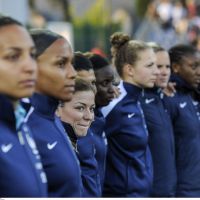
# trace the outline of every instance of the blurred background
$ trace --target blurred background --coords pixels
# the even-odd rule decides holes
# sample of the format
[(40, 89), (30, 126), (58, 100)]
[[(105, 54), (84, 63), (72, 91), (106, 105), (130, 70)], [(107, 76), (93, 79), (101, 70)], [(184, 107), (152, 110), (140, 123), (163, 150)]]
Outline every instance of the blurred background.
[(75, 51), (91, 51), (99, 53), (106, 56), (110, 56), (110, 49), (109, 38), (111, 34), (117, 31), (121, 31), (128, 34), (134, 39), (140, 39), (148, 42), (153, 41), (158, 43), (167, 49), (177, 43), (191, 43), (200, 49), (200, 0), (14, 0), (0, 0), (0, 12), (4, 14), (9, 15), (19, 20), (29, 28), (47, 28), (52, 30), (61, 34), (69, 40), (72, 46)]

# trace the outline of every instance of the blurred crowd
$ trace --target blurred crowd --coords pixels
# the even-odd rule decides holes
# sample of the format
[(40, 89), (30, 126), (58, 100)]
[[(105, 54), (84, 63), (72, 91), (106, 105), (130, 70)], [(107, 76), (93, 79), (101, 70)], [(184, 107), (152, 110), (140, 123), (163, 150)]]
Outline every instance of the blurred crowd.
[(189, 44), (193, 44), (199, 48), (200, 28), (200, 2), (197, 0), (188, 0), (184, 1), (178, 0), (154, 0), (150, 3), (149, 3), (145, 17), (142, 23), (136, 32), (135, 37), (136, 39), (140, 39), (146, 41), (154, 41), (158, 43), (168, 49), (173, 45), (181, 42), (185, 42)]

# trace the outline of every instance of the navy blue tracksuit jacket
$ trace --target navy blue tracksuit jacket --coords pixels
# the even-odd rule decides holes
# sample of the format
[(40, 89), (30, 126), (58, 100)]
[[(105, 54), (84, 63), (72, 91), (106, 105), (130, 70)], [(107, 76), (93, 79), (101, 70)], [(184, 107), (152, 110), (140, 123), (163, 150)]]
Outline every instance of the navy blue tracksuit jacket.
[(95, 108), (95, 118), (92, 124), (91, 123), (91, 128), (90, 128), (93, 133), (93, 138), (95, 146), (95, 157), (98, 163), (98, 172), (100, 176), (101, 186), (101, 188), (103, 188), (105, 172), (105, 164), (106, 160), (107, 146), (106, 142), (107, 142), (104, 130), (105, 126), (105, 119), (101, 112), (101, 108)]
[(140, 99), (141, 104), (144, 114), (149, 134), (149, 144), (152, 156), (154, 177), (153, 178), (153, 186), (151, 194), (152, 197), (174, 197), (176, 190), (176, 170), (175, 159), (174, 138), (173, 129), (171, 121), (169, 115), (164, 107), (162, 100), (164, 95), (160, 90), (162, 89), (154, 88), (152, 89), (145, 89), (144, 93)]
[(87, 135), (86, 136), (77, 138), (71, 125), (65, 122), (62, 122), (65, 129), (69, 136), (71, 140), (76, 145), (75, 152), (79, 160), (81, 169), (81, 175), (83, 186), (82, 198), (83, 197), (100, 197), (101, 195), (101, 191), (100, 178), (98, 172), (98, 165), (95, 156), (95, 148), (93, 138), (93, 136), (89, 128)]
[(46, 176), (43, 169), (38, 151), (31, 133), (28, 126), (24, 122), (16, 129), (16, 119), (14, 113), (14, 109), (10, 101), (6, 96), (0, 95), (0, 197), (47, 197), (47, 191)]
[(33, 106), (29, 113), (28, 123), (32, 131), (40, 153), (42, 162), (47, 176), (48, 182), (48, 187), (49, 197), (80, 197), (81, 195), (82, 184), (81, 179), (80, 168), (79, 163), (73, 150), (67, 134), (59, 118), (55, 114), (58, 105), (58, 101), (51, 97), (40, 94), (35, 93), (31, 99), (31, 102)]
[(200, 123), (198, 106), (199, 102), (194, 99), (192, 95), (193, 91), (184, 80), (177, 76), (173, 76), (171, 80), (176, 82), (176, 89), (177, 91), (174, 97), (165, 97), (164, 100), (165, 105), (170, 115), (173, 124), (175, 140), (176, 161), (177, 175), (177, 182), (176, 197), (200, 197)]
[(128, 83), (122, 82), (121, 85), (121, 94), (118, 99), (114, 100), (111, 105), (110, 110), (107, 114), (103, 112), (106, 117), (106, 125), (105, 129), (108, 142), (107, 159), (106, 164), (106, 168), (104, 188), (103, 195), (109, 197), (107, 196), (124, 197), (148, 197), (151, 189), (152, 183), (152, 163), (151, 156), (148, 145), (148, 134), (145, 123), (143, 114), (138, 99), (141, 94), (142, 89)]

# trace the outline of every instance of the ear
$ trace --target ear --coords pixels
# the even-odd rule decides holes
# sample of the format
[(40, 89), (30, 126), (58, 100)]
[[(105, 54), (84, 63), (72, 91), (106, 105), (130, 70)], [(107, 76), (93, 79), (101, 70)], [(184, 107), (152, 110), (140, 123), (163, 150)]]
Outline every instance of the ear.
[(132, 71), (134, 71), (133, 66), (132, 66), (129, 64), (125, 64), (123, 70), (125, 75), (126, 73), (126, 76), (130, 76), (133, 77), (134, 72)]
[(180, 69), (180, 64), (176, 63), (172, 64), (171, 68), (172, 66), (172, 71), (177, 74), (179, 73)]

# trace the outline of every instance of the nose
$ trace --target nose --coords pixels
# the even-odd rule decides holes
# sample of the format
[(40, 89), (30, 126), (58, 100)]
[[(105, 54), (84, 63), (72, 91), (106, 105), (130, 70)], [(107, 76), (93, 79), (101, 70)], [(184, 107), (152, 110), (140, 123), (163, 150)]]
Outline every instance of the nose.
[(37, 72), (37, 64), (35, 60), (29, 55), (24, 59), (23, 65), (22, 63), (23, 69), (26, 73), (32, 74), (36, 74)]
[(156, 74), (156, 76), (160, 74), (160, 70), (159, 70), (157, 65), (155, 63), (154, 67), (154, 71), (153, 72), (155, 76)]
[(162, 67), (162, 69), (160, 70), (160, 74), (165, 75), (165, 76), (169, 74), (170, 73), (170, 69), (166, 66)]
[(67, 76), (71, 78), (71, 79), (75, 79), (77, 75), (77, 73), (74, 68), (72, 64), (70, 63), (68, 68), (67, 71)]
[(196, 70), (197, 75), (199, 75), (200, 77), (200, 64), (197, 68), (197, 72)]
[(115, 92), (115, 84), (114, 86), (113, 82), (109, 84), (108, 91), (109, 93), (114, 94)]

